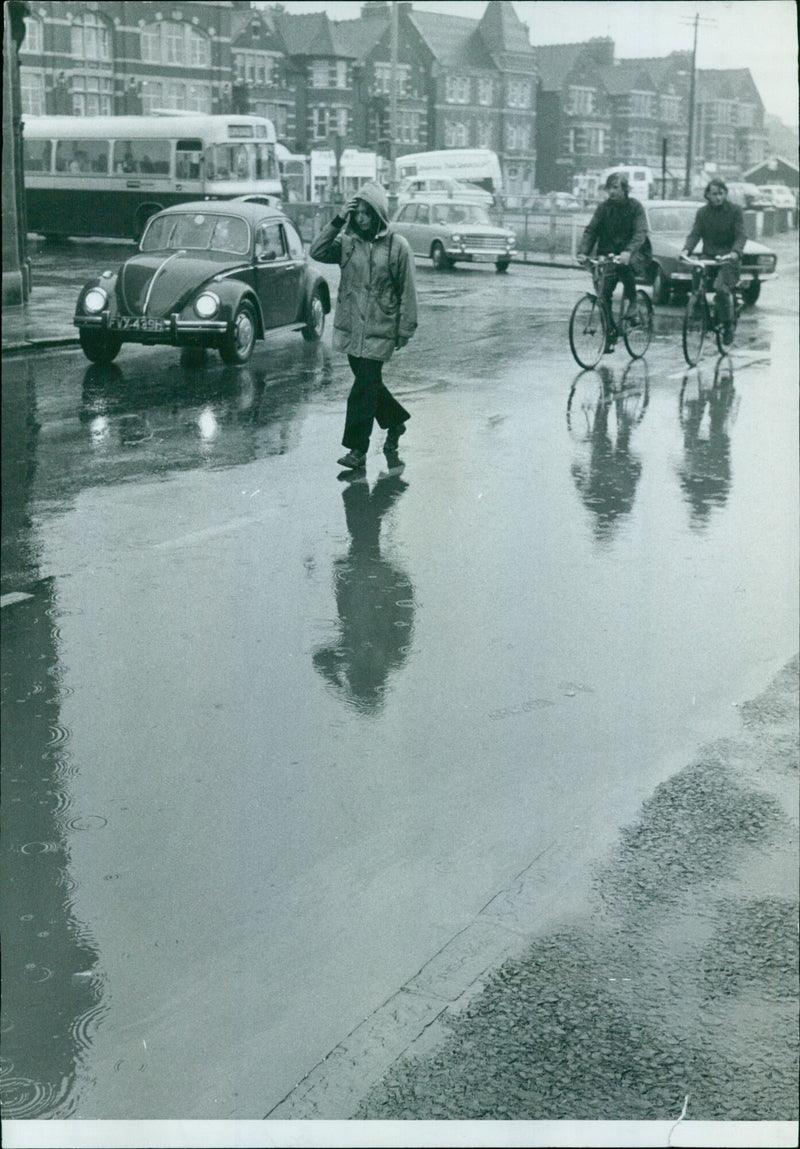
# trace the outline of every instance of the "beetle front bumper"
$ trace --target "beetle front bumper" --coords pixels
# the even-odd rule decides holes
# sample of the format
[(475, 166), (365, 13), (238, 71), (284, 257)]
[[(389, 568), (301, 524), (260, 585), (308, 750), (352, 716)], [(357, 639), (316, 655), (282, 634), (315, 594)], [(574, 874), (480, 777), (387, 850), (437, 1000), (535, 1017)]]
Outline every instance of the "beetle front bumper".
[(180, 319), (175, 312), (167, 319), (155, 319), (144, 316), (111, 316), (107, 310), (97, 315), (75, 315), (72, 323), (75, 327), (116, 335), (124, 342), (159, 343), (176, 345), (206, 343), (214, 345), (230, 332), (230, 324), (227, 320)]

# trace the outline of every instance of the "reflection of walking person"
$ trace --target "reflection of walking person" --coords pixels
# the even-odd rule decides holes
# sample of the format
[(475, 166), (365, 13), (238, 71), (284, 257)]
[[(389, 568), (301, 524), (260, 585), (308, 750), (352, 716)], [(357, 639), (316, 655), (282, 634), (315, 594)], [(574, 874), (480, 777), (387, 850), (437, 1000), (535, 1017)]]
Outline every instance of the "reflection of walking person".
[(337, 640), (315, 651), (313, 658), (315, 669), (361, 713), (375, 713), (382, 704), (386, 680), (390, 672), (403, 663), (410, 640), (413, 617), (413, 587), (406, 573), (382, 557), (380, 543), (381, 520), (408, 485), (396, 472), (380, 476), (371, 492), (365, 478), (348, 484), (342, 492), (350, 541), (349, 552), (334, 563), (334, 581), (339, 627)]
[(387, 196), (379, 185), (371, 182), (361, 187), (358, 193), (319, 235), (310, 248), (310, 257), (321, 262), (341, 264), (341, 276), (334, 325), (334, 347), (346, 352), (355, 378), (348, 398), (343, 443), (348, 453), (338, 461), (345, 468), (356, 469), (364, 465), (374, 421), (387, 431), (384, 452), (396, 452), (409, 414), (383, 384), (382, 368), (396, 349), (406, 346), (418, 326), (413, 256), (405, 238), (395, 234), (389, 226)]

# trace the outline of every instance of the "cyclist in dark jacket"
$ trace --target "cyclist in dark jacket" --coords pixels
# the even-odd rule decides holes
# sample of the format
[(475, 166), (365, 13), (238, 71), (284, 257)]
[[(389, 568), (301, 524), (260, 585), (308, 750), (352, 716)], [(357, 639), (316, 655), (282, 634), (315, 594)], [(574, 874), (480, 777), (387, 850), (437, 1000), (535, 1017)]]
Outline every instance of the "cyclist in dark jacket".
[(622, 317), (635, 302), (636, 292), (636, 276), (644, 271), (648, 246), (647, 225), (644, 210), (640, 202), (629, 195), (629, 182), (622, 173), (612, 173), (606, 180), (607, 199), (597, 208), (584, 232), (577, 254), (578, 263), (584, 263), (595, 247), (597, 255), (616, 255), (620, 257), (620, 263), (611, 268), (604, 278), (601, 291), (611, 311), (611, 298), (617, 282), (623, 282), (624, 295), (621, 313)]
[(686, 257), (691, 254), (698, 242), (702, 240), (702, 257), (710, 259), (715, 257), (725, 261), (719, 266), (713, 285), (717, 318), (725, 324), (723, 336), (727, 343), (732, 340), (733, 302), (732, 293), (739, 278), (741, 258), (746, 241), (744, 217), (741, 206), (729, 202), (727, 185), (721, 178), (715, 177), (708, 184), (704, 193), (707, 204), (697, 211), (694, 223), (681, 254)]

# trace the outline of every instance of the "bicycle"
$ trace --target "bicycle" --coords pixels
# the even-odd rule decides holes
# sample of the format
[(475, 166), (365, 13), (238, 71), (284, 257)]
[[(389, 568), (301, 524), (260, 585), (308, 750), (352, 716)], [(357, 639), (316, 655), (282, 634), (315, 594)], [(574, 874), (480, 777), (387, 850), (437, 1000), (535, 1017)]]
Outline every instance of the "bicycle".
[(569, 338), (572, 354), (578, 364), (587, 369), (595, 367), (605, 353), (613, 351), (617, 337), (621, 335), (630, 356), (635, 359), (643, 358), (650, 344), (653, 331), (653, 308), (649, 297), (643, 290), (637, 288), (635, 302), (624, 317), (620, 314), (615, 320), (612, 302), (605, 299), (602, 291), (606, 277), (620, 261), (616, 256), (589, 257), (594, 289), (580, 298), (574, 306), (569, 323)]
[[(707, 259), (681, 256), (682, 261), (692, 266), (692, 285), (683, 320), (682, 337), (684, 356), (689, 366), (695, 366), (700, 358), (707, 330), (714, 332), (719, 352), (724, 355), (732, 345), (743, 304), (742, 295), (738, 285), (732, 289), (733, 313), (732, 321), (717, 314), (717, 298), (713, 309), (710, 305), (708, 297), (714, 290), (710, 282), (712, 269), (716, 270), (726, 261), (718, 257)], [(726, 328), (729, 322), (730, 326), (729, 338), (726, 338)]]

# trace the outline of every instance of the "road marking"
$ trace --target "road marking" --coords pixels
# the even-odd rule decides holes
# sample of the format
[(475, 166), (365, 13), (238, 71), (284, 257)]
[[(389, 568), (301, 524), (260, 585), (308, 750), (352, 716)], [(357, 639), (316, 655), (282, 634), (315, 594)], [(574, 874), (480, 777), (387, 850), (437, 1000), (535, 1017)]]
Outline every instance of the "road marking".
[(203, 529), (181, 536), (154, 544), (153, 549), (170, 549), (188, 546), (232, 532), (242, 528), (255, 525), (280, 512), (275, 508), (263, 514), (256, 516), (245, 516), (234, 519), (220, 525)]
[(11, 592), (0, 596), (0, 608), (30, 599), (34, 596), (24, 592)]

